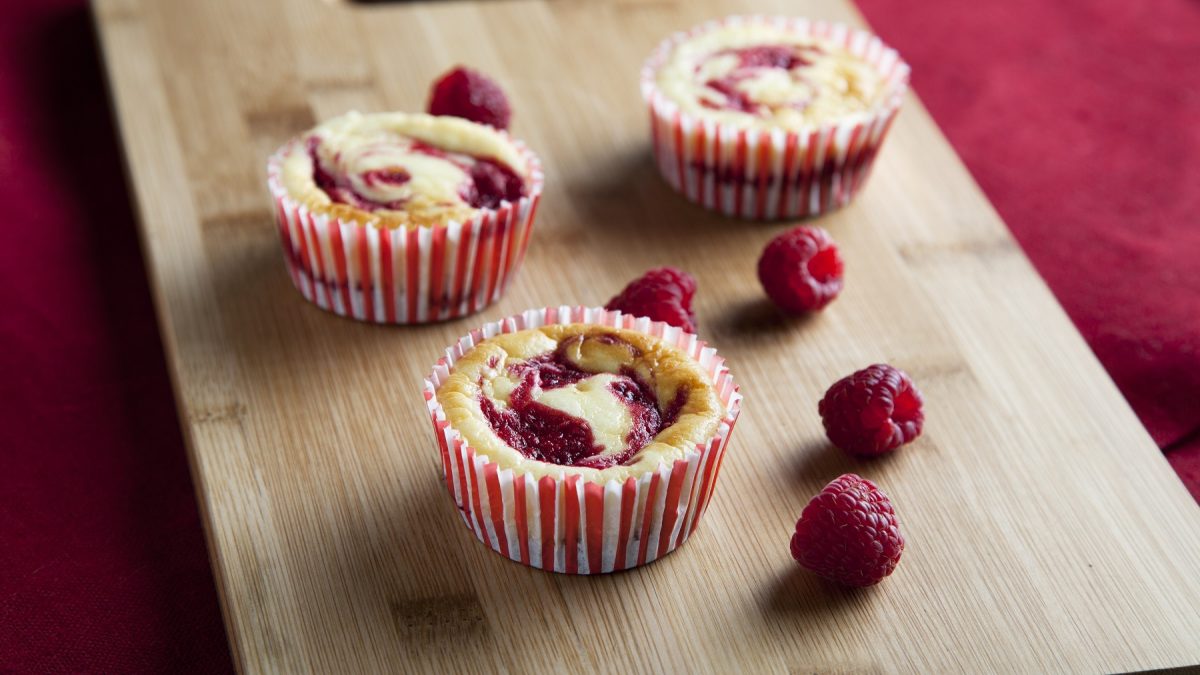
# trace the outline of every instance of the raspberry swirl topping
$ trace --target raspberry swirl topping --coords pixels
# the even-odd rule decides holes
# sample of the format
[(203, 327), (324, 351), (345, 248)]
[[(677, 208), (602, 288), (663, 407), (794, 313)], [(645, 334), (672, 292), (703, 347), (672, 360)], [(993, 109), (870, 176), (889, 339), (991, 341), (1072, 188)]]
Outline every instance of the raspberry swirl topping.
[(661, 90), (690, 112), (704, 114), (745, 127), (778, 125), (793, 128), (825, 122), (837, 117), (868, 111), (883, 95), (883, 77), (867, 63), (841, 46), (771, 24), (726, 25), (677, 45), (659, 72), (658, 83)]
[(624, 463), (664, 428), (674, 422), (687, 395), (685, 387), (678, 389), (673, 399), (661, 411), (655, 394), (632, 367), (621, 367), (619, 374), (587, 372), (569, 358), (568, 353), (583, 341), (583, 335), (561, 343), (554, 352), (509, 365), (506, 372), (491, 380), (492, 397), (481, 394), (480, 407), (494, 432), (511, 447), (532, 459), (561, 465), (582, 466), (600, 469)]
[(814, 59), (826, 52), (818, 45), (785, 45), (781, 44), (722, 49), (708, 56), (695, 66), (696, 77), (703, 80), (706, 90), (700, 94), (700, 104), (711, 109), (735, 110), (758, 116), (764, 116), (781, 107), (792, 107), (801, 112), (810, 105), (817, 92), (806, 74)]
[(308, 138), (308, 148), (314, 164), (314, 182), (334, 201), (368, 211), (386, 210), (399, 211), (423, 201), (450, 208), (465, 204), (473, 208), (495, 208), (503, 201), (516, 202), (523, 194), (523, 181), (508, 167), (492, 159), (447, 152), (422, 142), (406, 138), (385, 139), (354, 145), (330, 152), (317, 135)]
[(289, 158), (288, 177), (292, 190), (307, 193), (309, 203), (326, 204), (338, 214), (383, 220), (387, 224), (430, 224), (452, 220), (464, 221), (481, 209), (498, 208), (504, 201), (515, 203), (528, 192), (525, 179), (513, 168), (516, 151), (491, 129), (462, 120), (436, 118), (423, 115), (382, 114), (366, 115), (351, 113), (332, 120), (310, 131)]
[(493, 336), (480, 342), (458, 360), (436, 394), (448, 421), (473, 449), (504, 468), (518, 468), (539, 475), (558, 475), (566, 469), (599, 481), (622, 480), (679, 460), (716, 433), (725, 411), (706, 369), (684, 351), (653, 336), (635, 331), (588, 324), (558, 324)]

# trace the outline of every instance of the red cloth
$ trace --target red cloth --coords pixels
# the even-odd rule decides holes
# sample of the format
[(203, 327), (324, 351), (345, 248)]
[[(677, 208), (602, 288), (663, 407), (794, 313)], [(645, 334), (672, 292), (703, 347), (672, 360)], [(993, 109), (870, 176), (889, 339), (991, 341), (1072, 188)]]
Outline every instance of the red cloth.
[(868, 22), (912, 64), (916, 90), (1085, 338), (1194, 495), (1200, 501), (1200, 123), (1200, 4), (1186, 0), (1093, 1), (989, 0), (985, 2), (857, 0)]
[[(122, 169), (84, 0), (0, 3), (0, 203), (6, 206), (5, 243), (0, 248), (0, 286), (6, 309), (0, 316), (0, 387), (6, 404), (0, 421), (0, 671), (74, 672), (229, 671), (231, 666), (144, 274)], [(1200, 6), (1188, 0), (1066, 2), (995, 0), (979, 3), (860, 0), (869, 21), (913, 64), (917, 90), (1122, 390), (1190, 487), (1200, 497), (1200, 232), (1200, 125)]]
[(0, 347), (0, 593), (0, 672), (221, 672), (232, 668), (140, 252), (130, 202), (88, 12), (84, 0), (0, 4), (0, 204), (5, 205), (0, 248)]

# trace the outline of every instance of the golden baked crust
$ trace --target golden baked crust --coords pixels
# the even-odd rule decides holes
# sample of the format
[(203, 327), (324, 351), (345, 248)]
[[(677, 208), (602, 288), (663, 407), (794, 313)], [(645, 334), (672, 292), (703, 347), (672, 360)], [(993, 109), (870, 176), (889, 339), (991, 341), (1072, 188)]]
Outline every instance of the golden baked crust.
[[(655, 76), (658, 89), (687, 113), (739, 128), (768, 130), (776, 128), (796, 131), (830, 123), (839, 123), (855, 117), (865, 117), (884, 102), (887, 92), (885, 77), (875, 67), (839, 44), (801, 32), (779, 21), (750, 21), (726, 23), (676, 44)], [(788, 66), (764, 67), (764, 63), (775, 60), (760, 52), (750, 65), (738, 55), (754, 48), (792, 48), (797, 61)]]
[[(282, 182), (289, 195), (315, 213), (324, 213), (343, 221), (392, 228), (444, 225), (451, 221), (465, 222), (481, 210), (472, 206), (458, 194), (457, 186), (468, 175), (455, 163), (420, 153), (406, 152), (402, 147), (415, 141), (452, 155), (462, 164), (474, 158), (488, 158), (508, 167), (528, 185), (530, 180), (529, 169), (516, 145), (504, 135), (490, 127), (459, 118), (394, 112), (366, 114), (351, 112), (322, 123), (292, 143), (282, 160)], [(403, 193), (404, 204), (397, 208), (362, 209), (350, 204), (335, 202), (316, 182), (311, 139), (316, 139), (323, 161), (334, 162), (354, 180), (360, 180), (357, 174), (400, 164), (409, 169), (411, 176), (402, 186), (372, 184), (362, 188), (380, 194)]]
[[(715, 435), (725, 411), (708, 375), (699, 364), (682, 351), (644, 333), (589, 324), (548, 325), (493, 337), (479, 343), (455, 363), (448, 378), (436, 392), (448, 421), (476, 451), (504, 469), (512, 469), (539, 477), (577, 474), (593, 482), (622, 481), (657, 469), (660, 464), (670, 464)], [(633, 369), (655, 394), (660, 412), (673, 402), (681, 388), (686, 392), (674, 420), (622, 464), (601, 469), (582, 466), (565, 466), (529, 458), (497, 436), (480, 405), (482, 395), (501, 402), (506, 394), (502, 390), (510, 366), (553, 352), (566, 343), (565, 357), (575, 366), (590, 373), (618, 373), (624, 367)]]

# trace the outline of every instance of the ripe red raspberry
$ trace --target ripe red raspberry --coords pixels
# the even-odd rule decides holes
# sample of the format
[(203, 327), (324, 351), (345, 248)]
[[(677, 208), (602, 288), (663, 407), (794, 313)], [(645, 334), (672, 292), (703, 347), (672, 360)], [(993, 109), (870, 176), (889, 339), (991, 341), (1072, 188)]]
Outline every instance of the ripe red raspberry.
[(604, 308), (638, 316), (643, 316), (679, 327), (690, 333), (696, 333), (696, 318), (692, 308), (692, 301), (696, 291), (696, 280), (688, 273), (673, 267), (663, 267), (651, 270), (628, 284), (623, 291), (606, 304)]
[(875, 364), (835, 382), (827, 391), (817, 407), (828, 437), (837, 447), (854, 455), (873, 456), (884, 454), (916, 438), (921, 432), (924, 419), (922, 396), (907, 374), (887, 364)]
[(874, 585), (893, 572), (904, 550), (904, 539), (899, 529), (899, 523), (889, 498), (873, 483), (854, 474), (844, 474), (831, 482), (808, 503), (796, 525), (790, 546), (792, 556), (802, 566), (829, 580), (848, 586), (861, 587)]
[(824, 229), (811, 226), (799, 226), (776, 237), (764, 249), (758, 263), (758, 276), (767, 294), (774, 303), (786, 311), (797, 314), (822, 309), (840, 293), (843, 287), (843, 263), (835, 243)]
[(438, 79), (432, 88), (428, 109), (429, 114), (455, 116), (492, 126), (498, 129), (508, 129), (511, 117), (511, 111), (507, 97), (497, 83), (482, 73), (459, 65)]

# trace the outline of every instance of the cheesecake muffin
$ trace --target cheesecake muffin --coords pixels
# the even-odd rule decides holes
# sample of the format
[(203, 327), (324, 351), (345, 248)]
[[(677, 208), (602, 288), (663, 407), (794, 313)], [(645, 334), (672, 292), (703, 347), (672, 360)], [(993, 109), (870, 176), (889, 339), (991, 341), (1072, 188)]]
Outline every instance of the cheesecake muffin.
[(694, 528), (711, 492), (725, 444), (740, 408), (740, 397), (720, 359), (691, 335), (673, 327), (602, 310), (562, 309), (527, 313), (476, 332), (452, 348), (426, 384), (426, 396), (439, 441), (447, 484), (470, 528), (493, 549), (526, 565), (570, 573), (595, 573), (626, 569), (659, 558), (679, 545)]
[(294, 283), (306, 298), (335, 313), (381, 323), (419, 323), (451, 318), (478, 310), (500, 297), (524, 255), (543, 181), (537, 157), (500, 130), (458, 118), (402, 113), (361, 114), (352, 112), (327, 121), (286, 144), (269, 160), (268, 174), (287, 264)]
[(642, 73), (642, 91), (651, 111), (652, 137), (659, 168), (669, 183), (692, 200), (729, 215), (761, 219), (794, 218), (821, 213), (847, 203), (861, 185), (907, 88), (908, 66), (871, 34), (835, 24), (780, 17), (732, 17), (703, 25), (667, 39), (651, 56)]

